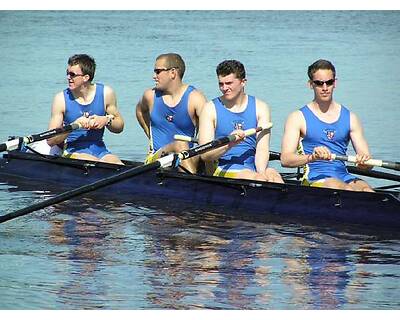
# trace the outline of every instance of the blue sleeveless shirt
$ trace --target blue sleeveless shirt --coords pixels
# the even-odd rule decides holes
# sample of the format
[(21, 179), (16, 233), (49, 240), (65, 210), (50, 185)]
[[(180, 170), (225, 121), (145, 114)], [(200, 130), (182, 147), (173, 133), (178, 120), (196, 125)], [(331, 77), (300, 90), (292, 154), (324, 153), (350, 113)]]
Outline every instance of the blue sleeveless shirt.
[[(306, 105), (300, 109), (306, 121), (306, 135), (300, 142), (299, 148), (301, 153), (306, 154), (312, 154), (314, 147), (321, 146), (325, 146), (333, 153), (345, 156), (350, 139), (350, 112), (345, 106), (341, 105), (340, 115), (338, 120), (333, 123), (328, 123), (321, 121)], [(336, 178), (348, 182), (356, 178), (349, 174), (343, 161), (325, 161), (321, 160), (312, 162), (307, 164), (304, 169), (304, 178), (310, 181), (314, 181), (331, 177)]]
[[(81, 116), (87, 116), (96, 115), (103, 116), (107, 113), (105, 112), (104, 91), (104, 85), (97, 82), (95, 96), (92, 102), (87, 105), (83, 105), (77, 102), (71, 91), (67, 87), (64, 91), (65, 106), (64, 123), (68, 124), (74, 121)], [(104, 145), (103, 138), (104, 128), (99, 130), (76, 130), (70, 133), (66, 141), (66, 150), (73, 148), (75, 153), (78, 148), (84, 148), (92, 144), (97, 144)]]
[(189, 94), (196, 89), (192, 86), (188, 86), (181, 99), (177, 105), (173, 107), (170, 107), (164, 103), (162, 92), (158, 90), (155, 91), (154, 98), (154, 103), (152, 112), (150, 114), (150, 129), (151, 133), (150, 146), (151, 151), (155, 152), (162, 147), (174, 141), (174, 135), (179, 134), (194, 137), (196, 132), (195, 126), (190, 117), (188, 111)]
[[(215, 106), (216, 114), (216, 124), (215, 137), (217, 138), (229, 135), (233, 130), (238, 129), (246, 130), (248, 129), (257, 127), (256, 104), (256, 100), (254, 96), (248, 95), (248, 102), (246, 108), (243, 112), (237, 113), (232, 112), (225, 107), (219, 97), (212, 100)], [(232, 169), (239, 170), (246, 168), (253, 170), (255, 169), (256, 137), (257, 136), (253, 135), (248, 137), (243, 141), (231, 148), (223, 155), (222, 155), (218, 161), (218, 166), (226, 170)]]

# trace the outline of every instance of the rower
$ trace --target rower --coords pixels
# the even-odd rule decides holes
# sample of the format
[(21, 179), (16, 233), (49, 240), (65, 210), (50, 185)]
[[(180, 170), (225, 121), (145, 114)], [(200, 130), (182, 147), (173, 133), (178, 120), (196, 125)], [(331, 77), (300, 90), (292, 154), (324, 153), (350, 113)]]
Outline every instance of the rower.
[[(206, 99), (202, 93), (192, 86), (182, 82), (185, 71), (185, 64), (181, 56), (175, 53), (160, 54), (155, 61), (153, 78), (155, 82), (155, 87), (145, 91), (141, 99), (136, 106), (136, 117), (144, 132), (149, 140), (149, 153), (144, 163), (150, 163), (167, 154), (180, 152), (187, 149), (193, 145), (186, 142), (178, 141), (174, 141), (173, 134), (180, 134), (192, 137), (196, 135), (198, 120)], [(198, 164), (198, 157), (182, 161), (182, 166), (192, 173), (196, 173)]]
[(295, 167), (304, 166), (303, 185), (358, 191), (373, 191), (368, 183), (350, 174), (347, 170), (343, 161), (333, 160), (332, 153), (345, 156), (350, 139), (356, 151), (356, 162), (358, 167), (366, 169), (371, 167), (364, 163), (370, 159), (370, 154), (367, 142), (363, 134), (361, 122), (355, 114), (342, 105), (333, 100), (333, 93), (337, 83), (335, 66), (329, 61), (325, 60), (319, 60), (308, 66), (309, 87), (314, 91), (314, 99), (302, 108), (290, 114), (286, 122), (282, 141), (281, 162), (283, 167)]
[(212, 175), (241, 179), (247, 179), (283, 183), (283, 179), (275, 169), (268, 167), (269, 155), (270, 130), (264, 130), (256, 136), (245, 138), (243, 130), (254, 127), (266, 127), (271, 120), (270, 109), (266, 103), (252, 96), (245, 94), (246, 74), (243, 64), (236, 60), (225, 60), (218, 65), (216, 70), (219, 86), (222, 96), (216, 98), (206, 104), (200, 118), (199, 135), (199, 143), (203, 144), (217, 137), (234, 134), (240, 139), (225, 146), (202, 155), (203, 161), (218, 161)]
[(118, 133), (122, 132), (124, 125), (123, 119), (117, 108), (116, 95), (111, 87), (98, 83), (93, 84), (92, 81), (94, 77), (96, 64), (94, 59), (90, 56), (85, 54), (72, 55), (68, 60), (68, 64), (66, 73), (68, 82), (68, 88), (58, 93), (54, 98), (53, 102), (49, 129), (58, 128), (65, 124), (69, 124), (74, 122), (80, 124), (83, 129), (55, 137), (47, 140), (50, 146), (62, 143), (66, 138), (63, 155), (64, 157), (72, 158), (122, 164), (121, 160), (107, 149), (104, 143), (103, 138), (105, 128), (114, 133)]

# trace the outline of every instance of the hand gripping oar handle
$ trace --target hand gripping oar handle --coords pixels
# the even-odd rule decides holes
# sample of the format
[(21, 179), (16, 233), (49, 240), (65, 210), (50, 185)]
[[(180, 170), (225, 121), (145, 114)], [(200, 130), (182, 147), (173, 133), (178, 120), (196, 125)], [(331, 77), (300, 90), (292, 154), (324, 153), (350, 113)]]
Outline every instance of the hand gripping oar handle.
[[(176, 160), (178, 158), (182, 160), (192, 157), (227, 144), (237, 139), (237, 135), (232, 135), (217, 139), (205, 144), (182, 152), (177, 154), (170, 154), (164, 157), (160, 158), (156, 161), (152, 163), (132, 168), (112, 176), (104, 178), (89, 184), (60, 194), (54, 197), (32, 205), (1, 216), (0, 217), (0, 223), (10, 220), (61, 202), (72, 198), (101, 188), (149, 171), (156, 170), (161, 167), (167, 167), (172, 165)], [(272, 127), (272, 123), (266, 128), (260, 128), (250, 129), (245, 131), (246, 136)]]
[[(198, 143), (198, 139), (194, 137), (187, 136), (185, 135), (175, 134), (174, 136), (174, 140), (190, 142)], [(273, 124), (270, 122), (266, 126), (261, 129), (266, 130), (272, 128)], [(251, 130), (255, 130), (253, 129), (248, 129)], [(245, 132), (246, 134), (246, 131)]]
[(28, 136), (16, 138), (0, 144), (0, 152), (6, 151), (10, 151), (15, 150), (23, 143), (29, 144), (38, 141), (44, 140), (64, 133), (70, 132), (81, 127), (79, 123), (72, 123), (63, 127), (50, 130), (37, 134), (33, 134)]
[[(370, 159), (366, 161), (365, 160), (364, 164), (368, 165), (381, 167), (391, 169), (398, 171), (400, 171), (400, 162), (394, 162), (381, 160), (375, 159)], [(356, 156), (347, 156), (332, 154), (331, 156), (332, 160), (338, 160), (345, 161), (353, 163), (356, 163)]]

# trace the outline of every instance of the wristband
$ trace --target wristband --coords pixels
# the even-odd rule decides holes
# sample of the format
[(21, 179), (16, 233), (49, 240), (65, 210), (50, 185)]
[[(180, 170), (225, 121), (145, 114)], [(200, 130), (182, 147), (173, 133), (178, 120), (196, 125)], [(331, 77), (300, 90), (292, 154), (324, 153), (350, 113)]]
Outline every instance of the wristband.
[(113, 118), (114, 120), (114, 115), (111, 115), (107, 114), (106, 116), (108, 120), (106, 124), (106, 126), (110, 126), (112, 122)]

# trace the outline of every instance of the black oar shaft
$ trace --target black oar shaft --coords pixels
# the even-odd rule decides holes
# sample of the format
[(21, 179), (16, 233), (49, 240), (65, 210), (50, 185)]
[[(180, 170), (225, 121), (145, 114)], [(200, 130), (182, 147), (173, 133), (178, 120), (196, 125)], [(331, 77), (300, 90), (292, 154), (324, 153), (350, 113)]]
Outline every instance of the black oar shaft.
[(24, 142), (27, 143), (32, 143), (38, 141), (44, 140), (58, 135), (72, 131), (76, 129), (80, 128), (80, 125), (76, 123), (72, 123), (61, 128), (57, 128), (50, 130), (37, 134), (29, 135), (31, 136), (24, 137)]
[(76, 123), (72, 123), (63, 127), (50, 130), (38, 134), (34, 134), (27, 136), (23, 137), (19, 137), (6, 142), (0, 144), (0, 152), (16, 150), (22, 142), (27, 143), (31, 143), (47, 139), (64, 133), (70, 132), (76, 129), (80, 128), (80, 125)]
[(358, 168), (354, 166), (347, 166), (348, 173), (349, 172), (355, 174), (374, 178), (395, 181), (400, 182), (400, 175), (393, 174), (385, 172), (372, 170), (365, 170)]

